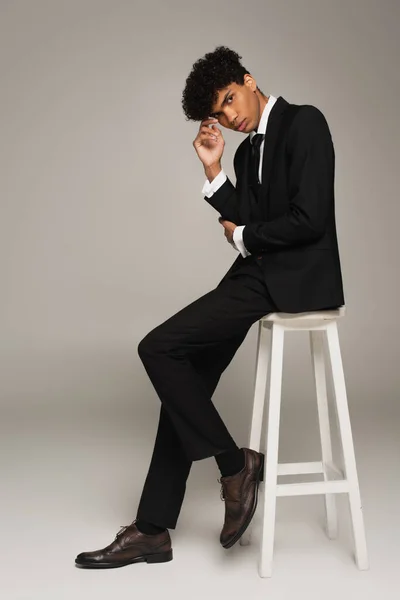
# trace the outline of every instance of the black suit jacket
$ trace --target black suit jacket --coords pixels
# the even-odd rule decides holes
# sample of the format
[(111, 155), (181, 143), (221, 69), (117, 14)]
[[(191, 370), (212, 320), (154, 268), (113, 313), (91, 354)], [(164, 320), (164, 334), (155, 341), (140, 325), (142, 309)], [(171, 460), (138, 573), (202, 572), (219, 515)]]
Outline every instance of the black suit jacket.
[[(259, 256), (267, 287), (278, 309), (283, 312), (301, 312), (335, 307), (344, 305), (343, 287), (335, 221), (334, 188), (335, 154), (329, 127), (321, 111), (312, 105), (296, 105), (288, 102), (280, 95), (271, 110), (268, 121), (264, 145), (261, 186), (258, 201), (263, 220), (251, 221), (248, 172), (251, 148), (250, 135), (238, 146), (234, 158), (236, 187), (228, 178), (212, 197), (204, 199), (226, 219), (238, 225), (245, 225), (243, 232), (243, 242), (250, 253)], [(240, 253), (223, 279), (250, 257), (243, 258)]]

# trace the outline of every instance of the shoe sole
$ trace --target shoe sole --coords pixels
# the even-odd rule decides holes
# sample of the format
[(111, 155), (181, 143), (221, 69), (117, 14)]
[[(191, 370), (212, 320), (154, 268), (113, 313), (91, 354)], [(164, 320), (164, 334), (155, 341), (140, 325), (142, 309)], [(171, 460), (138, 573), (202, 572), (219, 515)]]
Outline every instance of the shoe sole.
[(251, 511), (248, 516), (246, 520), (233, 538), (226, 543), (221, 545), (226, 549), (232, 547), (242, 536), (248, 527), (255, 513), (257, 507), (259, 486), (260, 482), (264, 480), (263, 474), (264, 472), (264, 465), (265, 457), (262, 453), (262, 459), (260, 467), (257, 474), (255, 492), (253, 506)]
[(75, 562), (75, 566), (82, 568), (101, 569), (112, 568), (116, 568), (125, 566), (139, 562), (156, 563), (170, 562), (173, 558), (173, 553), (171, 549), (170, 551), (161, 553), (145, 555), (133, 558), (127, 561), (120, 563), (81, 563)]

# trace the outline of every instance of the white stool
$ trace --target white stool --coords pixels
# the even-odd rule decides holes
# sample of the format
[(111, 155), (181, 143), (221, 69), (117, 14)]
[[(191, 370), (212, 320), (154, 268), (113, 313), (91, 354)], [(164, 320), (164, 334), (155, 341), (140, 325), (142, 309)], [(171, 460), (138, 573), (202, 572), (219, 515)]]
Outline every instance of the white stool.
[[(271, 577), (272, 571), (276, 501), (276, 497), (316, 494), (325, 494), (326, 529), (329, 539), (335, 538), (337, 533), (337, 518), (335, 493), (348, 493), (355, 549), (355, 559), (359, 570), (369, 569), (364, 523), (345, 383), (337, 326), (337, 318), (344, 316), (345, 306), (336, 309), (303, 313), (270, 313), (259, 320), (254, 398), (249, 447), (260, 451), (264, 405), (268, 375), (270, 370), (268, 421), (266, 440), (264, 481), (260, 487), (260, 492), (264, 491), (264, 499), (259, 570), (260, 577)], [(310, 344), (317, 399), (322, 456), (322, 461), (305, 463), (278, 463), (278, 452), (284, 335), (285, 331), (300, 331), (310, 331)], [(337, 420), (343, 458), (343, 471), (333, 463), (326, 384), (324, 353), (323, 349), (324, 339), (327, 345), (332, 373)], [(323, 481), (286, 484), (277, 484), (277, 475), (298, 475), (312, 473), (323, 473)], [(239, 541), (242, 546), (251, 543), (251, 524)], [(271, 331), (270, 339), (266, 334), (266, 329)], [(339, 475), (341, 479), (332, 480)]]

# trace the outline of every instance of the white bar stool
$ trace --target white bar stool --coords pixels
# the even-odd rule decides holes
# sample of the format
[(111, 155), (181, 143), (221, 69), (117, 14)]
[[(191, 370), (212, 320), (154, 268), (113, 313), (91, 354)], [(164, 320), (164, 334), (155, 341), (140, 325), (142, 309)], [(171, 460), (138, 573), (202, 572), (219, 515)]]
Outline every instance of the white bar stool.
[[(259, 320), (254, 398), (249, 447), (260, 452), (264, 406), (268, 375), (270, 371), (268, 418), (266, 441), (264, 482), (260, 485), (260, 492), (264, 491), (264, 499), (259, 569), (259, 577), (271, 577), (272, 573), (276, 502), (276, 497), (316, 494), (325, 494), (326, 522), (326, 533), (331, 540), (337, 535), (337, 518), (335, 494), (348, 493), (355, 550), (355, 559), (359, 570), (369, 569), (364, 523), (343, 368), (338, 335), (337, 320), (345, 314), (345, 306), (336, 309), (301, 313), (270, 313)], [(303, 463), (278, 463), (278, 452), (284, 336), (285, 331), (310, 331), (310, 346), (316, 390), (322, 455), (322, 461)], [(324, 340), (326, 344), (331, 366), (337, 422), (343, 457), (343, 471), (333, 463), (326, 383), (324, 352)], [(277, 484), (277, 477), (283, 475), (298, 475), (312, 473), (323, 473), (323, 481), (285, 484)], [(249, 545), (251, 538), (251, 524), (240, 539), (240, 546)], [(267, 330), (272, 333), (268, 337)], [(334, 480), (338, 475), (342, 478)]]

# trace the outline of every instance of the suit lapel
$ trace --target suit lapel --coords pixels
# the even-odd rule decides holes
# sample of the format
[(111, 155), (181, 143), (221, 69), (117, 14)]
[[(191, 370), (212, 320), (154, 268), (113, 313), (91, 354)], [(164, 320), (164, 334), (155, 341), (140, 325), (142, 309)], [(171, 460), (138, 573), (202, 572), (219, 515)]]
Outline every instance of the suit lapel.
[(251, 222), (250, 215), (250, 192), (248, 182), (249, 175), (248, 170), (251, 148), (250, 136), (247, 136), (243, 143), (243, 147), (241, 151), (241, 155), (239, 161), (241, 171), (240, 176), (237, 181), (237, 185), (239, 193), (239, 202), (240, 200), (239, 212), (241, 217), (241, 221), (243, 224), (247, 224)]
[[(282, 119), (285, 111), (290, 105), (283, 97), (279, 96), (271, 110), (268, 120), (264, 144), (261, 178), (262, 180), (260, 192), (261, 197), (267, 199), (267, 195), (275, 150), (279, 136)], [(250, 217), (251, 204), (249, 184), (249, 167), (251, 148), (250, 136), (247, 136), (240, 151), (239, 163), (241, 168), (241, 175), (238, 183), (239, 191), (239, 197), (241, 201), (239, 209), (243, 224), (250, 223)], [(261, 209), (266, 214), (267, 209), (266, 200)]]
[(268, 120), (264, 143), (261, 178), (261, 197), (264, 197), (268, 190), (271, 172), (276, 145), (279, 138), (280, 127), (285, 110), (288, 108), (289, 104), (282, 96), (279, 96), (271, 110)]

